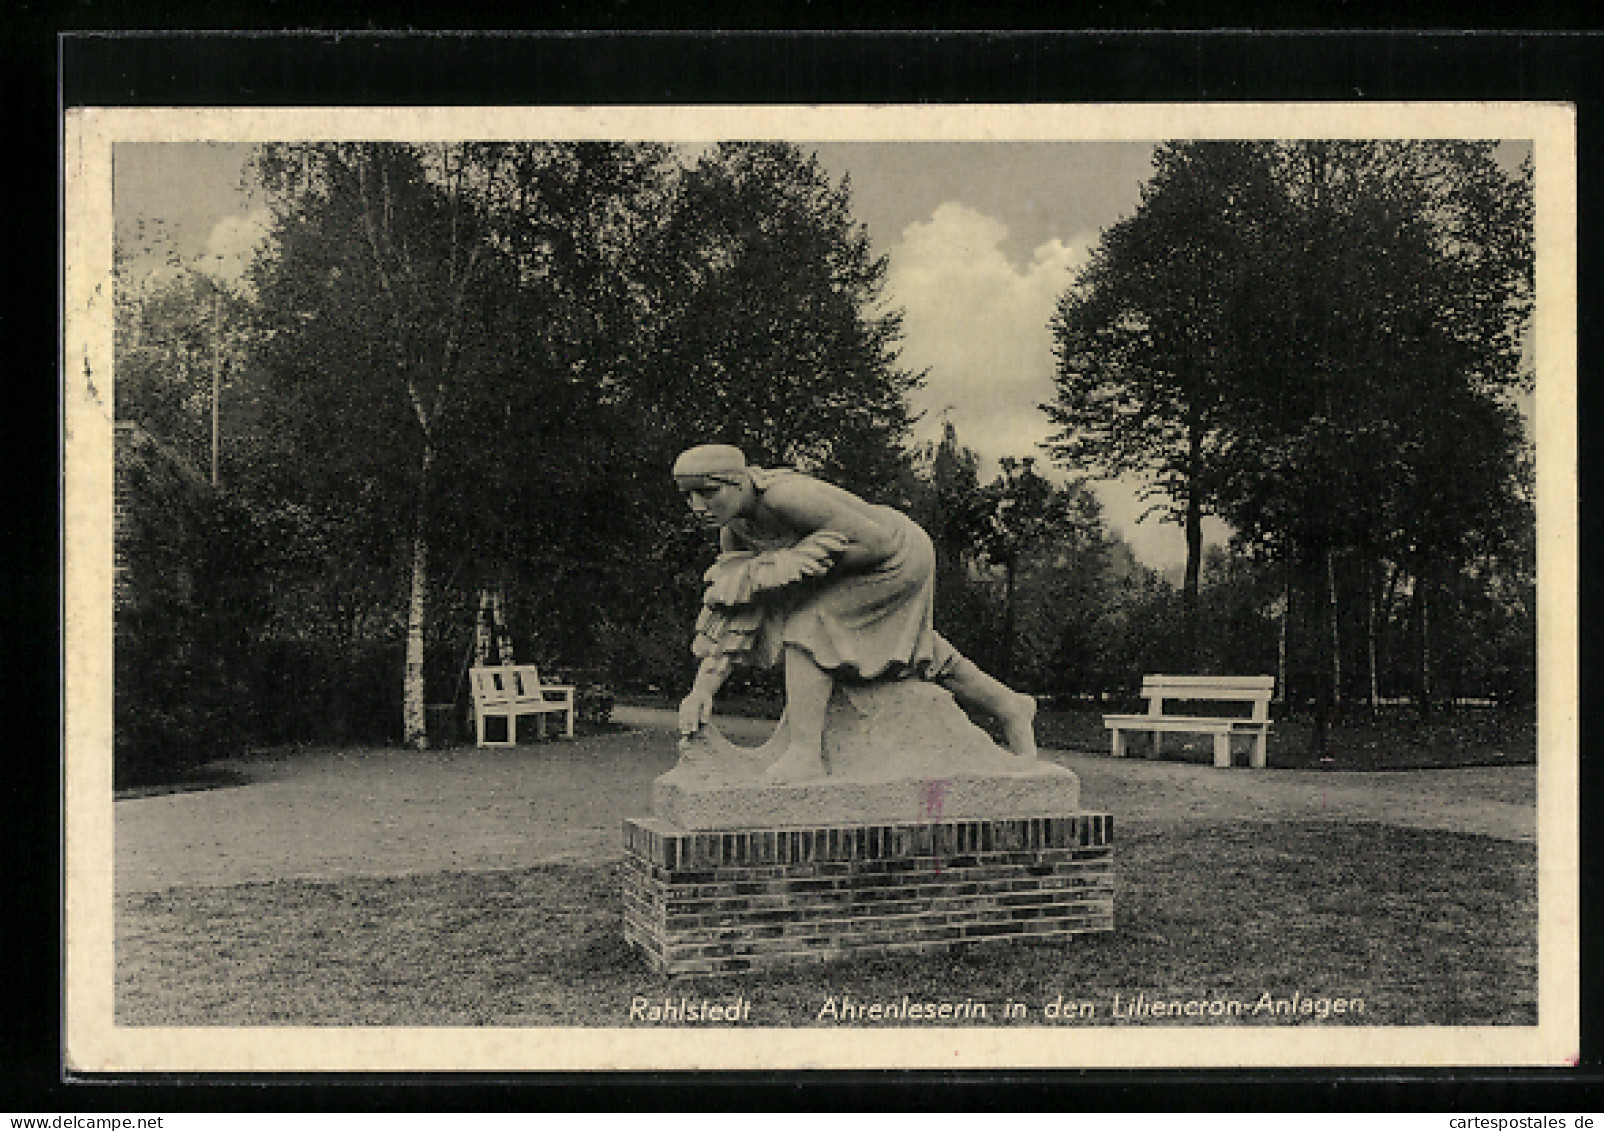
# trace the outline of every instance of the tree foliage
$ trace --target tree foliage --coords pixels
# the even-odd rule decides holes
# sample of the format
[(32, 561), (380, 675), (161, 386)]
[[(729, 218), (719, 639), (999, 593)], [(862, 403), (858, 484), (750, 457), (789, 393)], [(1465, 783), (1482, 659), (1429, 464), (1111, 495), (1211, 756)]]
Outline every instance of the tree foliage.
[(380, 635), (407, 625), (408, 739), (420, 733), (424, 669), (437, 686), (452, 678), (452, 665), (423, 654), (458, 651), (478, 586), (504, 591), (515, 637), (542, 662), (623, 663), (671, 618), (681, 636), (703, 546), (665, 472), (678, 448), (716, 438), (742, 443), (756, 460), (798, 464), (888, 493), (898, 484), (915, 376), (895, 367), (899, 315), (878, 305), (885, 267), (851, 217), (848, 193), (791, 145), (720, 145), (685, 168), (665, 146), (614, 143), (269, 146), (258, 164), (276, 213), (268, 252), (255, 268), (256, 345), (243, 427), (251, 433), (246, 489), (282, 539), (287, 571), (326, 561), (327, 614), (359, 605)]
[[(228, 522), (196, 521), (183, 544), (232, 610), (217, 646), (266, 660), (214, 667), (219, 680), (274, 718), (273, 737), (421, 735), (423, 703), (456, 695), (483, 588), (501, 591), (519, 657), (666, 686), (684, 678), (701, 571), (713, 552), (666, 475), (678, 449), (712, 439), (740, 444), (756, 463), (800, 466), (914, 513), (937, 545), (937, 626), (984, 666), (1034, 689), (1098, 694), (1154, 670), (1263, 664), (1288, 624), (1294, 666), (1381, 688), (1529, 687), (1533, 607), (1530, 471), (1516, 397), (1528, 387), (1520, 345), (1531, 289), (1529, 173), (1507, 174), (1486, 146), (1442, 143), (1198, 143), (1163, 147), (1137, 213), (1111, 228), (1057, 308), (1053, 458), (1081, 473), (1146, 476), (1153, 504), (1188, 530), (1188, 571), (1180, 592), (1107, 533), (1085, 484), (1056, 485), (1020, 459), (989, 484), (950, 424), (936, 444), (908, 453), (909, 397), (924, 377), (899, 365), (900, 313), (885, 306), (885, 264), (852, 216), (850, 191), (793, 144), (725, 143), (694, 154), (646, 143), (535, 143), (272, 145), (257, 164), (275, 214), (267, 244), (237, 291), (184, 267), (118, 289), (116, 407), (205, 475), (214, 366), (222, 378), (222, 487)], [(1203, 558), (1200, 522), (1213, 512), (1239, 531), (1232, 554)], [(171, 648), (149, 664), (172, 691), (194, 676), (190, 653)], [(130, 626), (156, 623), (144, 612), (118, 615), (123, 662)], [(141, 744), (172, 721), (147, 712)]]
[(988, 528), (978, 543), (982, 559), (1002, 574), (1003, 617), (1000, 635), (1003, 653), (997, 669), (1006, 679), (1024, 678), (1032, 687), (1083, 686), (1092, 681), (1096, 665), (1090, 649), (1097, 621), (1102, 617), (1108, 584), (1107, 569), (1111, 541), (1104, 527), (1100, 503), (1082, 481), (1055, 484), (1036, 472), (1029, 457), (1001, 459), (1001, 472), (983, 493), (990, 506)]
[(1048, 447), (1064, 466), (1108, 477), (1133, 474), (1147, 481), (1147, 495), (1170, 520), (1184, 524), (1187, 546), (1184, 653), (1195, 666), (1203, 517), (1220, 507), (1214, 485), (1231, 468), (1235, 392), (1268, 344), (1266, 312), (1278, 300), (1275, 275), (1261, 270), (1274, 257), (1281, 203), (1263, 149), (1249, 143), (1160, 146), (1137, 213), (1106, 230), (1087, 267), (1060, 300), (1051, 324), (1055, 341), (1057, 397), (1044, 407), (1057, 430)]
[(1382, 557), (1408, 566), (1417, 598), (1466, 565), (1490, 532), (1520, 524), (1519, 473), (1525, 442), (1513, 397), (1530, 381), (1521, 364), (1521, 343), (1531, 302), (1532, 230), (1530, 167), (1511, 174), (1499, 165), (1491, 143), (1310, 141), (1286, 143), (1179, 143), (1160, 147), (1137, 213), (1106, 230), (1090, 264), (1061, 299), (1053, 324), (1058, 362), (1052, 453), (1062, 462), (1108, 475), (1143, 473), (1170, 515), (1188, 524), (1187, 623), (1197, 624), (1201, 513), (1214, 512), (1234, 526), (1241, 545), (1289, 563), (1329, 607), (1326, 664), (1341, 695), (1338, 558), (1367, 574)]
[(214, 380), (222, 397), (229, 396), (247, 314), (247, 300), (214, 278), (183, 263), (136, 280), (122, 263), (117, 270), (115, 350), (115, 411), (117, 419), (139, 424), (197, 470), (210, 468)]
[(254, 670), (263, 595), (259, 579), (264, 547), (249, 514), (235, 500), (211, 489), (208, 480), (182, 455), (131, 422), (117, 429), (114, 730), (115, 783), (120, 787), (144, 784), (202, 762), (239, 752), (258, 721), (249, 689)]
[(978, 563), (978, 548), (988, 526), (988, 502), (979, 479), (980, 456), (960, 443), (953, 423), (945, 420), (940, 441), (923, 445), (915, 454), (902, 494), (908, 511), (930, 536), (936, 556), (935, 620), (941, 631), (966, 654), (984, 659), (983, 642), (994, 636), (991, 604), (985, 593), (971, 580)]
[(911, 419), (907, 398), (923, 376), (897, 367), (901, 313), (882, 307), (886, 260), (872, 255), (867, 230), (852, 219), (848, 184), (832, 184), (815, 158), (785, 143), (722, 143), (702, 155), (678, 180), (672, 214), (649, 244), (649, 260), (657, 265), (649, 286), (662, 307), (652, 329), (649, 379), (636, 390), (643, 420), (657, 420), (675, 443), (716, 438), (741, 446), (751, 458), (810, 469), (868, 494), (891, 489), (902, 467), (902, 447)]
[[(1261, 256), (1282, 300), (1265, 310), (1266, 346), (1233, 395), (1235, 446), (1228, 474), (1215, 492), (1225, 515), (1251, 543), (1287, 541), (1304, 551), (1419, 541), (1433, 524), (1468, 529), (1505, 504), (1522, 443), (1507, 395), (1524, 385), (1520, 349), (1531, 297), (1531, 204), (1529, 179), (1500, 172), (1487, 145), (1412, 142), (1370, 143), (1313, 142), (1272, 148), (1269, 169), (1285, 194), (1273, 255)], [(1417, 505), (1436, 489), (1457, 493), (1465, 505), (1450, 509)]]
[(1094, 501), (1088, 493), (1058, 487), (1035, 471), (1033, 458), (1004, 457), (1000, 462), (1000, 474), (982, 493), (986, 519), (977, 539), (979, 558), (1001, 572), (1003, 583), (1003, 616), (1000, 634), (1001, 661), (997, 674), (1006, 681), (1012, 677), (1016, 650), (1017, 590), (1022, 566), (1048, 544), (1073, 540), (1079, 523), (1094, 527), (1099, 522)]

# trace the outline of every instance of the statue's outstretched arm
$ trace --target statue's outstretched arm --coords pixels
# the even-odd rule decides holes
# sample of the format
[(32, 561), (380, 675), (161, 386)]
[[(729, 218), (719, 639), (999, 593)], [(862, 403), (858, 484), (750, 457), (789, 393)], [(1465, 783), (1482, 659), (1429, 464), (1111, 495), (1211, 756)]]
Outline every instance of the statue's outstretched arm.
[(733, 658), (730, 654), (721, 652), (702, 657), (692, 689), (679, 706), (679, 730), (682, 735), (693, 735), (711, 718), (715, 696), (728, 677), (732, 666)]
[(833, 563), (849, 569), (870, 568), (894, 555), (897, 545), (895, 531), (875, 516), (875, 510), (862, 500), (841, 488), (798, 475), (776, 483), (765, 495), (764, 504), (790, 528), (805, 534), (829, 532), (844, 540), (845, 544), (839, 551), (832, 553)]

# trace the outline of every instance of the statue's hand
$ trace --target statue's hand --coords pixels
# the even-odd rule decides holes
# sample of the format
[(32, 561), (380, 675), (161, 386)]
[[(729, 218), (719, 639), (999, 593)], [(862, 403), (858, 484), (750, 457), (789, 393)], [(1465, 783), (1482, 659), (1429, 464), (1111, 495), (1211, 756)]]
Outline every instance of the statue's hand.
[(791, 551), (799, 556), (799, 568), (804, 576), (818, 576), (829, 571), (836, 563), (836, 556), (844, 552), (851, 543), (846, 536), (834, 531), (820, 530), (797, 544)]
[(693, 736), (711, 718), (713, 705), (713, 695), (703, 690), (693, 690), (681, 703), (679, 711), (679, 731), (682, 736)]

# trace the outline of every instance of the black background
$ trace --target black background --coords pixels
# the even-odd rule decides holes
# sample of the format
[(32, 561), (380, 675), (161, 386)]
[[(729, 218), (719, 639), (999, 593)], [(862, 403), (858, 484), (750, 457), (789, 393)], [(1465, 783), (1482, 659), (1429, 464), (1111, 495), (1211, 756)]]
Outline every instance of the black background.
[[(0, 604), (10, 694), (0, 791), (13, 813), (6, 934), (10, 947), (7, 1024), (0, 1031), (0, 1109), (16, 1113), (541, 1109), (733, 1110), (838, 1108), (949, 1111), (1053, 1107), (1071, 1110), (1412, 1110), (1570, 1114), (1598, 1110), (1603, 1005), (1598, 974), (1599, 836), (1595, 725), (1583, 714), (1583, 1041), (1575, 1071), (926, 1074), (366, 1078), (350, 1077), (64, 1080), (60, 1044), (59, 852), (59, 470), (56, 386), (42, 375), (59, 362), (59, 334), (21, 335), (17, 330), (59, 326), (57, 292), (44, 286), (48, 263), (59, 282), (59, 129), (65, 106), (609, 104), (722, 103), (1535, 100), (1578, 106), (1580, 410), (1583, 705), (1594, 699), (1600, 587), (1599, 453), (1587, 443), (1598, 420), (1599, 288), (1598, 203), (1604, 38), (1560, 31), (1573, 16), (1564, 5), (1534, 4), (1520, 14), (1522, 31), (1140, 31), (1137, 23), (1165, 21), (1171, 28), (1249, 27), (1265, 14), (1245, 5), (1208, 12), (1160, 2), (1091, 5), (1079, 14), (1109, 31), (958, 30), (1030, 26), (1036, 16), (949, 4), (921, 7), (913, 18), (948, 31), (894, 31), (912, 18), (892, 4), (842, 15), (814, 4), (710, 6), (688, 13), (625, 3), (544, 8), (546, 30), (503, 33), (425, 32), (468, 22), (447, 6), (387, 4), (382, 21), (261, 0), (257, 4), (165, 5), (160, 13), (131, 4), (18, 5), (3, 20), (12, 189), (24, 184), (24, 208), (6, 212), (10, 296), (0, 312), (9, 354), (26, 339), (47, 368), (12, 366)], [(1396, 9), (1372, 25), (1509, 19), (1473, 4), (1446, 11)], [(514, 27), (530, 13), (513, 7), (473, 14), (479, 26)], [(1280, 26), (1311, 28), (1331, 14), (1275, 8)], [(672, 21), (680, 28), (740, 27), (745, 31), (647, 31)], [(177, 27), (272, 30), (199, 33)], [(833, 23), (857, 31), (806, 32)], [(46, 308), (25, 314), (18, 297)]]

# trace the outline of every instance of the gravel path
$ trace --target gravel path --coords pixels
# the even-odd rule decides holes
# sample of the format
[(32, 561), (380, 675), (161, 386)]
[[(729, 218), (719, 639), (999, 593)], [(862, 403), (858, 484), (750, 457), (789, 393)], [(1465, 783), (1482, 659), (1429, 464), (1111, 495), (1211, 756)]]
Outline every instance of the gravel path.
[[(242, 784), (205, 791), (119, 799), (114, 806), (118, 894), (296, 878), (327, 879), (468, 870), (516, 869), (549, 862), (605, 860), (619, 855), (621, 820), (650, 811), (650, 783), (674, 764), (673, 712), (619, 707), (613, 718), (633, 728), (625, 733), (506, 749), (307, 751), (226, 763)], [(1115, 824), (1290, 819), (1376, 822), (1412, 828), (1470, 833), (1525, 843), (1536, 840), (1535, 767), (1525, 766), (1389, 773), (1217, 770), (1210, 766), (1046, 752), (1081, 775), (1083, 805), (1115, 814)], [(754, 742), (769, 733), (772, 723), (721, 718), (719, 727), (735, 741)]]

